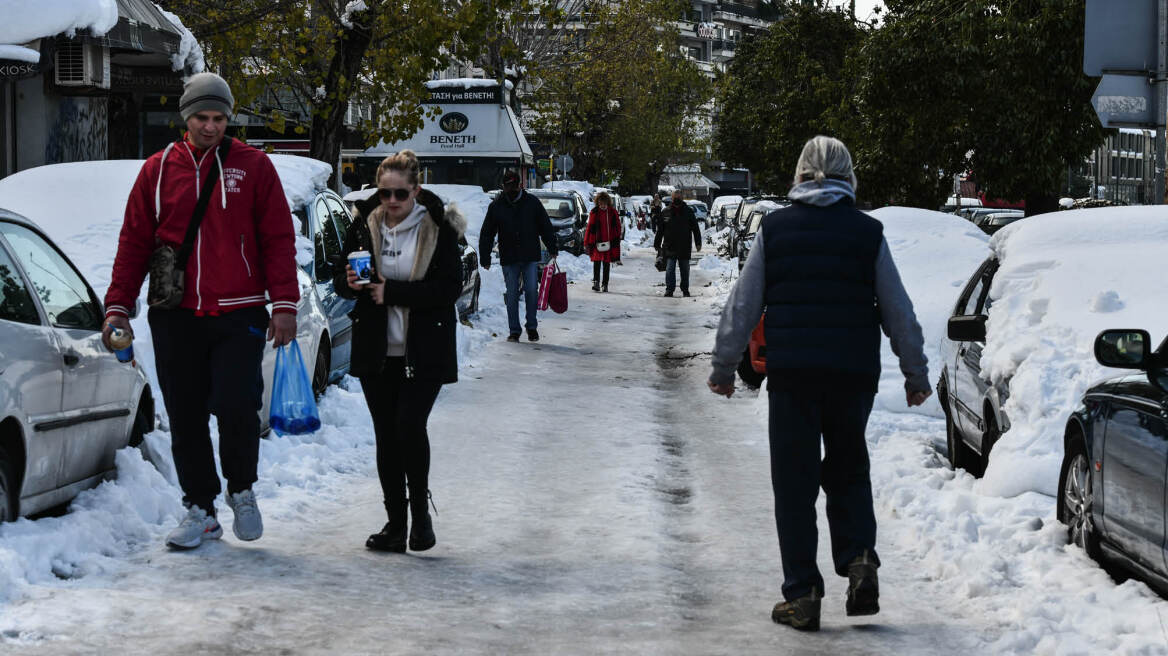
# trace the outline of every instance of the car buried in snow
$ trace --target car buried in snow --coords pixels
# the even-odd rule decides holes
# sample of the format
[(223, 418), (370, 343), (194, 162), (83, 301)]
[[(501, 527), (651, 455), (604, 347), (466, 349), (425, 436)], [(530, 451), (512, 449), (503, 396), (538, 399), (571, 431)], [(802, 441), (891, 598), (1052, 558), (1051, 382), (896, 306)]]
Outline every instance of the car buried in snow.
[(1137, 370), (1141, 373), (1113, 377), (1092, 385), (1083, 395), (1080, 406), (1070, 415), (1063, 437), (1064, 451), (1058, 486), (1057, 517), (1068, 526), (1069, 539), (1092, 557), (1116, 564), (1149, 584), (1163, 595), (1168, 595), (1168, 559), (1166, 523), (1168, 474), (1168, 338), (1153, 352), (1151, 338), (1146, 330), (1104, 330), (1094, 341), (1096, 361), (1108, 367)]
[(95, 486), (115, 469), (115, 453), (124, 446), (138, 446), (155, 425), (155, 398), (143, 369), (135, 361), (123, 362), (107, 351), (100, 340), (105, 311), (95, 292), (70, 259), (37, 224), (15, 213), (0, 209), (0, 436), (0, 523), (66, 503), (83, 490)]

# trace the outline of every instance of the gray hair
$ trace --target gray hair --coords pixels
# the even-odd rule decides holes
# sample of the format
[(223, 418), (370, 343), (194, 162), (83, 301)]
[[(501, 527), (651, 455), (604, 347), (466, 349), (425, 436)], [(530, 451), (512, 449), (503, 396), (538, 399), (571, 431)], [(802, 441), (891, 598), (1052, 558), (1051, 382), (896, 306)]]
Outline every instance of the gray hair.
[(857, 185), (851, 156), (846, 146), (839, 140), (832, 137), (817, 135), (804, 145), (795, 170), (794, 184), (810, 181), (822, 183), (826, 177), (850, 182), (854, 190)]

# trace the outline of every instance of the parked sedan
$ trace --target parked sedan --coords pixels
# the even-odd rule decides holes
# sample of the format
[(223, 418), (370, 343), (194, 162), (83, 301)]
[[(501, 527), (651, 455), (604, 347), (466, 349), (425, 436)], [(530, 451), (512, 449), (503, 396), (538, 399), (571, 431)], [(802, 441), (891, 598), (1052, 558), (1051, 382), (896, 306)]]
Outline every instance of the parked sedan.
[(1095, 357), (1104, 366), (1138, 370), (1143, 372), (1109, 379), (1090, 387), (1067, 423), (1064, 438), (1064, 456), (1059, 479), (1057, 517), (1069, 527), (1069, 539), (1094, 558), (1104, 558), (1127, 569), (1163, 593), (1168, 595), (1168, 555), (1166, 539), (1166, 502), (1168, 450), (1168, 339), (1153, 352), (1150, 335), (1144, 330), (1105, 330), (1095, 339)]
[(744, 217), (744, 221), (733, 242), (735, 250), (731, 251), (732, 255), (738, 257), (738, 269), (742, 269), (752, 247), (758, 230), (764, 217), (774, 211), (787, 206), (789, 204), (766, 200), (762, 200), (752, 203), (750, 213)]
[(994, 255), (980, 265), (961, 292), (947, 325), (947, 339), (942, 346), (941, 374), (937, 387), (939, 401), (945, 414), (948, 454), (951, 467), (967, 469), (975, 475), (984, 474), (992, 448), (1001, 435), (1010, 428), (1010, 423), (1002, 408), (1008, 395), (1008, 379), (992, 384), (982, 378), (980, 362), (986, 335), (986, 323), (992, 302), (988, 294), (999, 265)]
[(136, 446), (154, 427), (154, 396), (143, 370), (134, 363), (119, 362), (100, 342), (105, 308), (76, 266), (35, 223), (15, 213), (0, 209), (0, 508), (0, 523), (67, 502), (82, 490), (98, 484), (114, 467), (115, 452), (128, 445)]
[(974, 223), (978, 227), (984, 232), (988, 234), (993, 234), (1002, 228), (1026, 217), (1023, 211), (1000, 211), (981, 214), (975, 218)]
[(526, 191), (541, 201), (555, 229), (558, 249), (577, 256), (583, 253), (583, 230), (586, 226), (587, 218), (586, 205), (578, 193), (570, 189), (558, 190), (533, 189)]

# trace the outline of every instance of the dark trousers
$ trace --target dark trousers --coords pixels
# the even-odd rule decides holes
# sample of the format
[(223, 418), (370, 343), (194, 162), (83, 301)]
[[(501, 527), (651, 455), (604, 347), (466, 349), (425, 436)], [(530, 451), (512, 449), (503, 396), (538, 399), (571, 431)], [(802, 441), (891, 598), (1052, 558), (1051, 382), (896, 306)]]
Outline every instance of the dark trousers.
[(676, 283), (676, 269), (680, 269), (680, 289), (684, 292), (688, 292), (689, 288), (689, 280), (690, 258), (687, 256), (682, 258), (668, 257), (666, 263), (666, 293), (671, 292), (675, 289)]
[(407, 481), (411, 498), (422, 500), (424, 506), (428, 488), (428, 477), (430, 465), (430, 449), (427, 430), (428, 419), (441, 387), (441, 382), (404, 377), (404, 357), (388, 357), (381, 373), (361, 378), (363, 392), (373, 420), (376, 442), (377, 468), (387, 508), (405, 501)]
[(230, 494), (248, 489), (257, 479), (260, 423), (259, 414), (263, 395), (262, 362), (269, 317), (265, 308), (257, 306), (213, 316), (195, 316), (194, 311), (150, 309), (148, 314), (153, 340), (158, 378), (170, 422), (173, 457), (185, 505), (196, 505), (214, 515), (214, 500), (221, 491), (208, 424), (210, 415), (214, 414), (218, 421), (220, 463)]
[[(775, 498), (775, 511), (784, 576), (782, 591), (785, 599), (792, 600), (806, 595), (814, 588), (823, 593), (824, 583), (816, 562), (818, 538), (815, 502), (821, 485), (827, 497), (826, 509), (831, 538), (833, 563), (837, 574), (847, 576), (847, 564), (868, 548), (875, 559), (876, 524), (874, 515), (865, 432), (874, 397), (870, 391), (842, 391), (827, 385), (812, 385), (802, 389), (769, 389), (769, 428), (772, 480)], [(821, 435), (824, 454), (820, 460)]]
[(611, 263), (606, 261), (602, 262), (593, 262), (594, 273), (593, 278), (594, 284), (602, 280), (601, 284), (607, 286), (609, 282)]

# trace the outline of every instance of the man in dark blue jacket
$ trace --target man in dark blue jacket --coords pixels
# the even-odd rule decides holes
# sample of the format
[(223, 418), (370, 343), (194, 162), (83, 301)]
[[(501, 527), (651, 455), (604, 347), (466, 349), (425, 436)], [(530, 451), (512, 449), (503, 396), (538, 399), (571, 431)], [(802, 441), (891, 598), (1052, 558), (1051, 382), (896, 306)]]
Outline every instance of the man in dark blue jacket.
[(483, 267), (488, 270), (491, 265), (491, 250), (498, 235), (499, 257), (503, 270), (506, 287), (505, 297), (509, 324), (509, 341), (517, 342), (521, 333), (518, 309), (519, 281), (523, 281), (526, 306), (526, 328), (529, 341), (534, 342), (539, 340), (537, 329), (538, 267), (541, 257), (540, 240), (553, 259), (557, 254), (555, 231), (541, 201), (520, 189), (520, 179), (517, 172), (509, 171), (504, 174), (502, 192), (489, 206), (480, 232), (479, 251)]
[(709, 386), (714, 393), (731, 397), (736, 367), (765, 308), (772, 484), (784, 577), (782, 592), (785, 599), (773, 608), (772, 620), (803, 630), (818, 630), (824, 582), (816, 564), (817, 536), (815, 502), (820, 485), (825, 490), (835, 572), (849, 579), (845, 609), (848, 615), (870, 615), (878, 612), (876, 533), (865, 431), (879, 381), (881, 329), (888, 335), (904, 376), (907, 406), (921, 405), (931, 395), (922, 332), (882, 232), (883, 224), (854, 208), (855, 179), (850, 155), (841, 141), (819, 135), (805, 145), (796, 168), (795, 185), (787, 195), (795, 204), (765, 216), (738, 281), (723, 311), (713, 355)]

